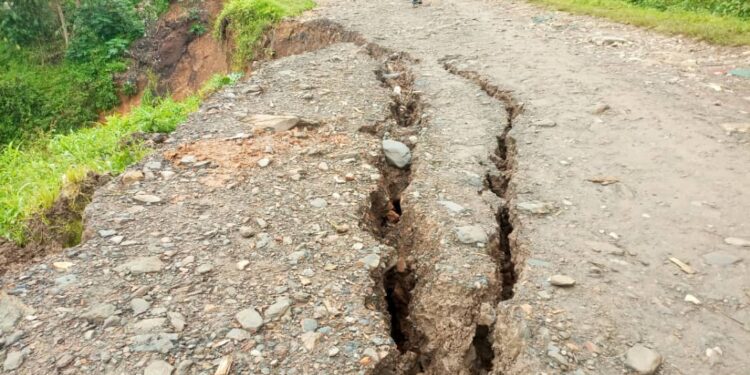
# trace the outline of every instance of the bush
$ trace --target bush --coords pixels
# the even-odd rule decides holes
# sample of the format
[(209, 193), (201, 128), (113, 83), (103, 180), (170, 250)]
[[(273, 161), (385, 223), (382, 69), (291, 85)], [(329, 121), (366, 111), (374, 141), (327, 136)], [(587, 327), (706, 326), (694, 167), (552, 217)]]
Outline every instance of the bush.
[(89, 61), (101, 59), (108, 60), (120, 56), (124, 52), (131, 41), (143, 35), (145, 28), (144, 23), (129, 0), (87, 0), (71, 11), (73, 15), (71, 33), (72, 38), (67, 50), (67, 56), (78, 61)]
[(97, 119), (100, 113), (118, 104), (117, 88), (112, 78), (113, 73), (123, 67), (118, 64), (71, 63), (65, 62), (54, 65), (46, 65), (29, 63), (35, 59), (23, 51), (17, 51), (0, 43), (0, 62), (5, 68), (0, 73), (0, 148), (11, 141), (27, 139), (35, 137), (40, 133), (52, 132), (65, 133), (84, 126)]

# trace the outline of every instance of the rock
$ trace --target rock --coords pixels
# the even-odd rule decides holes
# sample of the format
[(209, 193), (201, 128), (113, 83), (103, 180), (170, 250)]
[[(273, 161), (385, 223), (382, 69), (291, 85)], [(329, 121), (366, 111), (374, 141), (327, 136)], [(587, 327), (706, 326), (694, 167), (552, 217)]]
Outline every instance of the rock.
[(332, 347), (334, 348), (329, 349), (328, 354), (329, 357), (333, 357), (337, 355), (340, 351), (341, 350), (336, 347)]
[(257, 161), (258, 166), (259, 166), (262, 168), (264, 168), (270, 165), (271, 161), (269, 158), (262, 158)]
[(404, 168), (410, 164), (412, 156), (409, 147), (402, 143), (397, 141), (389, 140), (384, 140), (382, 143), (383, 152), (388, 163), (398, 168)]
[(629, 349), (626, 354), (625, 365), (639, 374), (647, 375), (655, 373), (661, 364), (662, 360), (662, 356), (655, 351), (639, 344)]
[(183, 164), (188, 165), (193, 164), (197, 162), (197, 160), (196, 156), (192, 155), (187, 155), (183, 157), (182, 157), (180, 161), (180, 164)]
[(241, 260), (236, 263), (236, 268), (239, 270), (244, 270), (250, 263), (250, 261), (248, 260)]
[(574, 279), (568, 276), (557, 274), (559, 275), (554, 275), (549, 278), (549, 280), (550, 284), (555, 286), (562, 287), (568, 287), (572, 286), (576, 283)]
[(380, 263), (380, 256), (376, 254), (370, 254), (359, 260), (359, 263), (363, 265), (367, 270), (373, 269), (378, 267)]
[(68, 353), (65, 353), (60, 356), (57, 359), (55, 363), (56, 368), (60, 369), (63, 368), (67, 367), (74, 359), (72, 355)]
[(8, 332), (14, 329), (19, 320), (25, 315), (33, 313), (33, 310), (24, 305), (21, 300), (13, 296), (0, 292), (0, 331), (4, 332)]
[(148, 319), (144, 319), (138, 322), (131, 325), (131, 329), (134, 333), (139, 334), (156, 333), (162, 330), (162, 328), (167, 319), (164, 318), (152, 318)]
[(103, 322), (102, 328), (114, 327), (120, 325), (121, 321), (121, 319), (117, 316), (114, 315), (109, 317)]
[(314, 319), (304, 318), (306, 319), (302, 319), (301, 324), (303, 332), (313, 332), (318, 328), (318, 324), (316, 320)]
[(603, 252), (608, 254), (617, 255), (621, 256), (625, 254), (625, 250), (618, 247), (612, 244), (606, 242), (586, 241), (585, 242), (590, 248), (596, 252)]
[(547, 348), (547, 355), (558, 363), (562, 365), (567, 365), (568, 363), (567, 358), (560, 353), (560, 349), (556, 346), (551, 344), (549, 344)]
[(226, 338), (239, 341), (243, 341), (247, 340), (252, 339), (252, 335), (248, 332), (242, 329), (234, 328), (233, 328), (226, 334)]
[(716, 251), (709, 253), (702, 256), (705, 262), (711, 265), (720, 266), (727, 266), (732, 265), (738, 263), (742, 261), (742, 259), (727, 252), (721, 251)]
[(133, 314), (136, 316), (141, 314), (147, 311), (150, 307), (150, 303), (144, 299), (140, 298), (135, 298), (130, 301), (131, 310), (132, 309), (133, 310)]
[(197, 273), (195, 274), (202, 275), (208, 273), (212, 271), (214, 267), (212, 264), (208, 263), (207, 264), (203, 264), (197, 267), (195, 271)]
[(279, 297), (275, 303), (268, 307), (265, 313), (265, 318), (268, 322), (276, 319), (284, 315), (291, 305), (291, 300), (286, 297)]
[(259, 114), (255, 115), (251, 115), (244, 120), (250, 124), (257, 131), (265, 130), (275, 132), (281, 132), (290, 130), (300, 123), (300, 118), (296, 116), (282, 115), (270, 115)]
[(133, 258), (129, 261), (115, 268), (116, 271), (120, 273), (124, 273), (128, 272), (132, 274), (141, 274), (146, 273), (157, 272), (161, 271), (164, 267), (164, 265), (158, 257), (136, 257), (138, 258)]
[(329, 167), (327, 163), (325, 162), (320, 162), (317, 167), (318, 167), (319, 170), (324, 171), (328, 171), (329, 169)]
[(115, 230), (99, 230), (98, 233), (101, 236), (99, 237), (105, 238), (113, 236), (117, 234), (117, 231)]
[(252, 333), (257, 332), (263, 325), (263, 318), (254, 308), (248, 308), (237, 313), (235, 317), (240, 324), (244, 329), (248, 330)]
[(554, 120), (548, 119), (543, 119), (536, 121), (532, 124), (537, 127), (547, 128), (551, 128), (556, 126), (557, 124)]
[(159, 197), (154, 195), (142, 194), (138, 194), (133, 197), (133, 199), (139, 202), (144, 203), (153, 204), (162, 202), (162, 199)]
[(518, 203), (516, 207), (520, 210), (531, 213), (536, 214), (541, 214), (539, 215), (547, 214), (551, 213), (555, 208), (553, 204), (548, 202), (532, 201), (527, 202), (522, 202)]
[(321, 334), (317, 332), (304, 332), (300, 337), (303, 347), (308, 351), (313, 351)]
[(750, 133), (750, 122), (746, 123), (722, 123), (720, 126), (724, 129), (726, 133), (730, 135), (736, 133)]
[(7, 355), (3, 364), (4, 370), (7, 371), (11, 371), (17, 369), (22, 365), (24, 358), (23, 352), (18, 351), (10, 351)]
[(481, 226), (475, 225), (465, 226), (457, 227), (454, 229), (457, 239), (460, 243), (466, 244), (487, 243), (488, 239), (487, 233)]
[(239, 230), (239, 234), (244, 238), (250, 238), (256, 235), (257, 234), (254, 228), (247, 226), (241, 226)]
[(152, 162), (147, 162), (145, 165), (145, 167), (151, 170), (160, 170), (162, 167), (162, 163), (159, 161), (150, 161)]
[(750, 247), (750, 240), (734, 237), (729, 237), (724, 239), (725, 243), (726, 243), (733, 246), (744, 247)]
[(701, 301), (696, 297), (690, 294), (687, 294), (684, 299), (685, 302), (689, 302), (696, 305), (700, 305), (701, 303)]
[(5, 346), (8, 347), (14, 344), (20, 340), (25, 334), (24, 332), (20, 330), (16, 330), (10, 334), (5, 337)]
[(267, 246), (272, 243), (272, 239), (270, 235), (267, 233), (262, 233), (258, 236), (258, 240), (256, 242), (256, 248), (259, 249), (265, 248)]
[(174, 368), (170, 364), (162, 360), (155, 360), (151, 361), (144, 371), (144, 375), (172, 375)]
[(178, 332), (182, 332), (184, 329), (186, 322), (185, 324), (185, 319), (183, 315), (181, 313), (177, 312), (168, 312), (167, 315), (169, 319), (170, 323), (177, 333)]
[(324, 208), (327, 206), (327, 202), (325, 199), (321, 198), (316, 198), (309, 201), (310, 205), (315, 208)]
[(606, 45), (604, 46), (623, 44), (627, 43), (627, 39), (621, 37), (613, 36), (599, 36), (592, 38), (592, 40), (595, 44), (600, 45)]
[(144, 173), (138, 170), (129, 170), (125, 172), (121, 175), (121, 180), (123, 184), (128, 185), (141, 181), (144, 179)]
[(454, 202), (450, 201), (438, 201), (439, 204), (443, 206), (451, 212), (456, 213), (460, 213), (464, 211), (465, 209), (464, 207)]
[[(77, 282), (77, 276), (73, 274), (69, 274), (69, 275), (60, 276), (54, 280), (55, 286), (58, 288), (65, 288)], [(2, 306), (0, 306), (0, 322), (2, 321)], [(0, 327), (3, 324), (1, 323), (0, 323)]]
[(183, 360), (178, 364), (175, 375), (188, 375), (190, 372), (190, 370), (194, 363), (192, 360)]
[(172, 349), (174, 348), (174, 341), (178, 340), (178, 335), (173, 333), (159, 333), (155, 334), (146, 334), (134, 336), (131, 340), (132, 346), (132, 350), (136, 352), (158, 352), (164, 354), (168, 353)]
[(103, 323), (106, 319), (115, 314), (117, 308), (111, 304), (101, 303), (93, 306), (80, 315), (80, 317), (86, 320), (90, 321), (94, 323)]

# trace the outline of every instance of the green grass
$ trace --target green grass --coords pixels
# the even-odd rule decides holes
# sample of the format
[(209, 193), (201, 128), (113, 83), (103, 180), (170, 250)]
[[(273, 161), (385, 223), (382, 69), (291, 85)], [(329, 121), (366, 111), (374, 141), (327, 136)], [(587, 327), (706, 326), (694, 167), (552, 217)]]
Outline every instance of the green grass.
[[(560, 10), (607, 18), (620, 22), (650, 29), (667, 34), (679, 34), (722, 45), (738, 46), (743, 45), (750, 45), (750, 20), (739, 16), (717, 15), (718, 11), (696, 6), (691, 7), (687, 5), (699, 0), (674, 1), (671, 5), (663, 7), (650, 6), (656, 1), (639, 5), (623, 0), (530, 0), (531, 2), (548, 5)], [(663, 5), (671, 0), (660, 0)]]
[(236, 69), (242, 66), (254, 58), (256, 45), (263, 33), (268, 27), (284, 18), (298, 15), (305, 11), (314, 7), (315, 3), (311, 0), (228, 0), (215, 22), (214, 31), (214, 36), (220, 40), (227, 35), (232, 37), (235, 49), (233, 59), (233, 63)]
[(69, 134), (44, 137), (32, 143), (18, 144), (12, 143), (0, 151), (0, 235), (22, 245), (27, 239), (26, 222), (34, 216), (44, 212), (51, 207), (63, 190), (80, 183), (88, 172), (119, 174), (128, 166), (140, 160), (148, 151), (142, 144), (126, 142), (134, 132), (171, 132), (190, 114), (197, 109), (202, 98), (225, 85), (235, 82), (239, 75), (214, 76), (197, 94), (178, 102), (169, 98), (160, 100), (153, 104), (144, 104), (134, 109), (128, 115), (115, 115), (108, 117), (105, 123), (81, 129)]

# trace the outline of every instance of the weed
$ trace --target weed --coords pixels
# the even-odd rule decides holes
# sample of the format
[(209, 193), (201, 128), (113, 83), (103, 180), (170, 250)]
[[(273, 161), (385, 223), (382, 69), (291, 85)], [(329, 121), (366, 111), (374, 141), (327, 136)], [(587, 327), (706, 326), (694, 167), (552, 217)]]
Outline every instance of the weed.
[[(706, 41), (724, 45), (750, 45), (750, 22), (745, 18), (739, 17), (747, 14), (750, 5), (744, 0), (715, 1), (711, 0), (554, 0), (530, 0), (534, 2), (549, 5), (560, 10), (608, 18), (620, 22), (643, 27), (667, 34), (680, 34)], [(729, 7), (725, 4), (737, 2), (738, 7)], [(706, 4), (716, 4), (715, 8)]]

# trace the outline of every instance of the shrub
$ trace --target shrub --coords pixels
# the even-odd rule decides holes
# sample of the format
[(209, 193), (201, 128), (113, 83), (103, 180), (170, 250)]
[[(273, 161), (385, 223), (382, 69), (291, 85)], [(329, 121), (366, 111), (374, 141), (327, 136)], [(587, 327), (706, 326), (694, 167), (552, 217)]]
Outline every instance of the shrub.
[(72, 10), (71, 42), (67, 50), (67, 56), (78, 61), (90, 61), (100, 59), (109, 60), (115, 57), (119, 57), (131, 41), (143, 35), (145, 29), (144, 22), (138, 15), (132, 3), (127, 0), (86, 0)]

